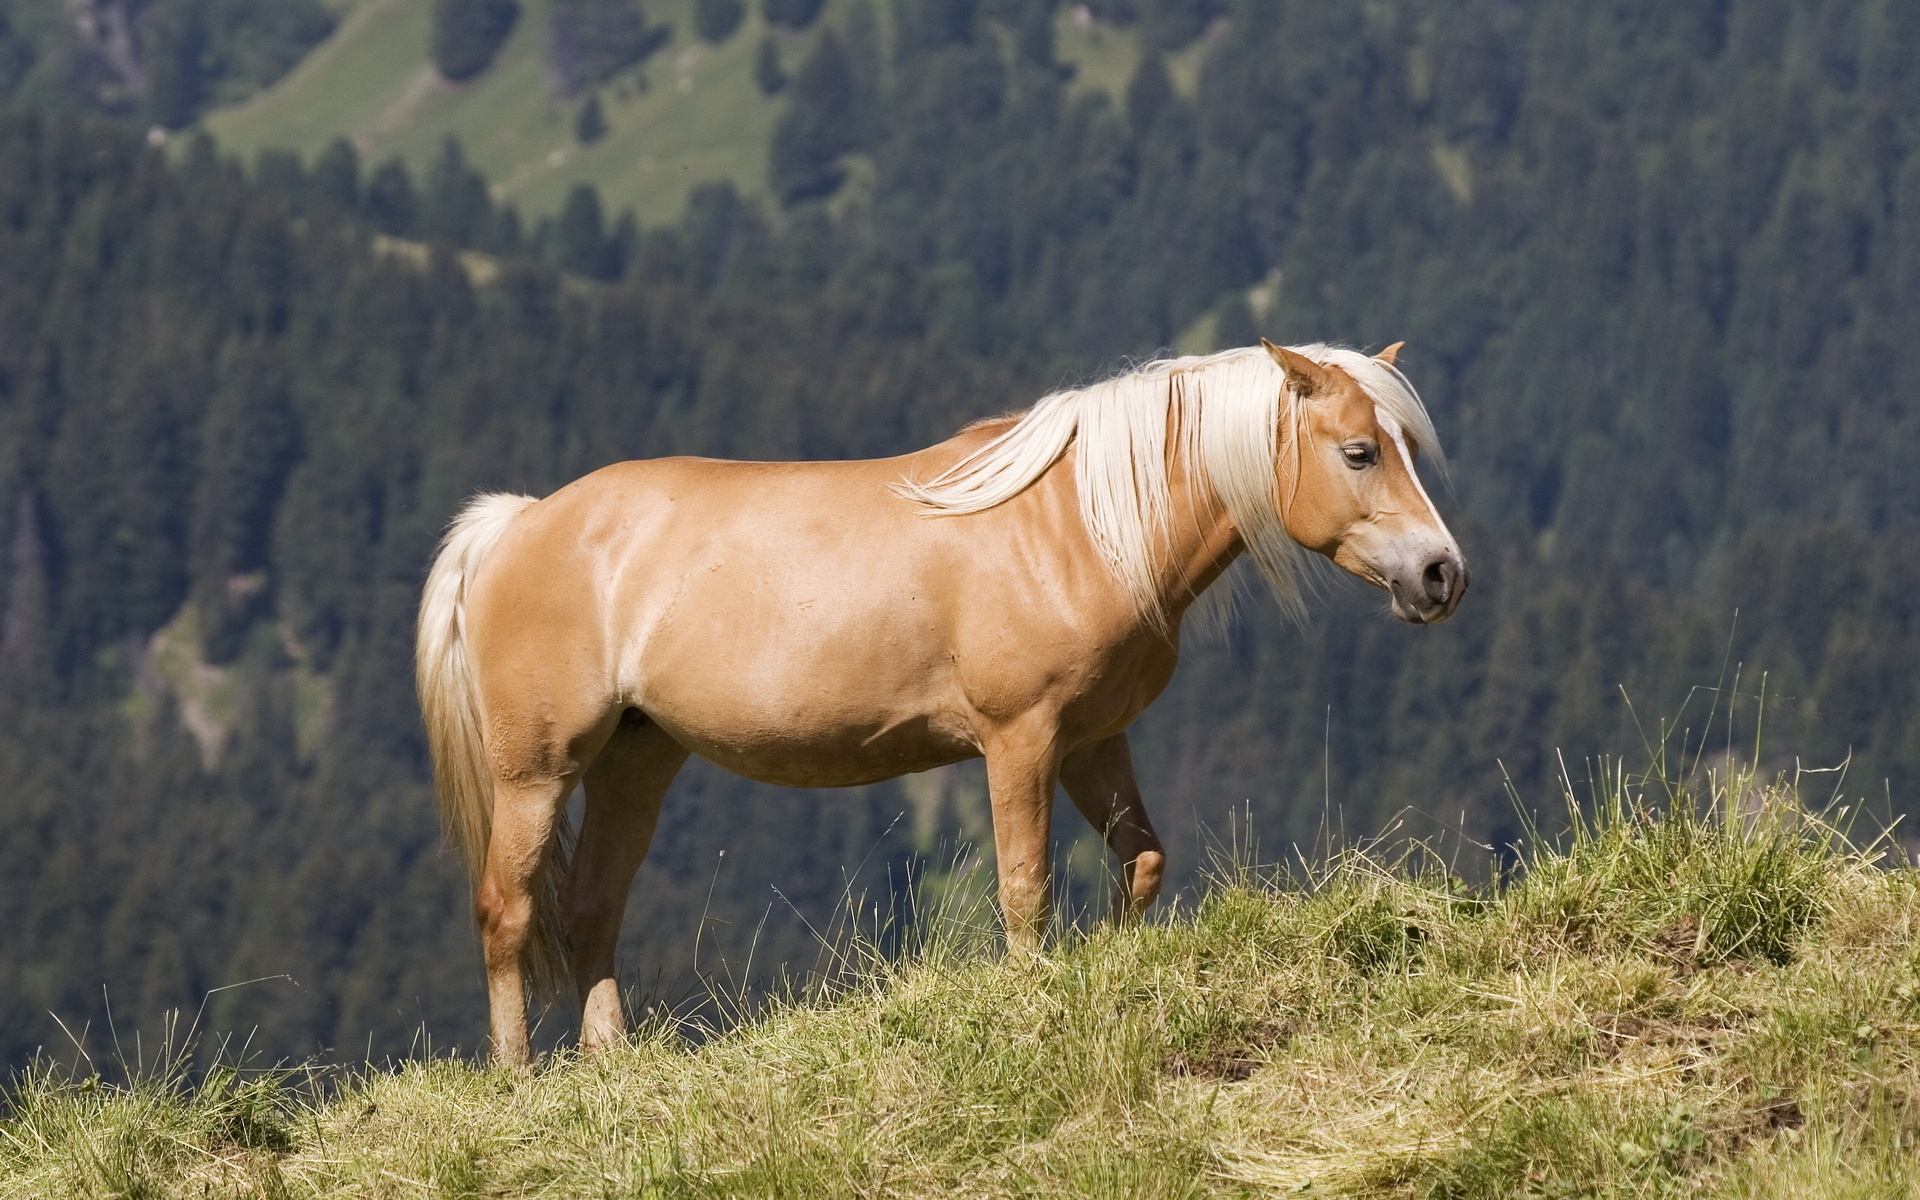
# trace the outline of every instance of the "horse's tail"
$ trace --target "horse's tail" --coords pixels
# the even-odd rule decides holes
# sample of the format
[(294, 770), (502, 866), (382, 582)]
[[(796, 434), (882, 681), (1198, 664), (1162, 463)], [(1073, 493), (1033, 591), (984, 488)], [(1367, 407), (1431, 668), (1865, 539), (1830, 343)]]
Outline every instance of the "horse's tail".
[[(438, 801), (446, 837), (460, 848), (471, 877), (477, 886), (487, 856), (493, 810), (493, 782), (485, 756), (481, 707), (465, 636), (465, 602), (472, 579), (509, 524), (537, 500), (527, 496), (498, 493), (475, 496), (458, 514), (441, 544), (426, 582), (420, 607), (416, 651), (416, 683), (427, 730)], [(527, 974), (537, 996), (551, 996), (567, 970), (558, 921), (555, 872), (549, 870), (536, 893), (536, 912), (525, 958)], [(564, 835), (548, 848), (548, 856), (565, 855)]]

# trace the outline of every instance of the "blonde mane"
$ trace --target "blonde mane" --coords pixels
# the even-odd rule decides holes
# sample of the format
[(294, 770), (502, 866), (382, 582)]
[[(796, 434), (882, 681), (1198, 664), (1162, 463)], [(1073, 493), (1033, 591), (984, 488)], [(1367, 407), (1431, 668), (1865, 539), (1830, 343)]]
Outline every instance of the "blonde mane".
[[(1261, 346), (1153, 362), (1103, 383), (1045, 396), (996, 439), (932, 480), (897, 482), (895, 492), (925, 505), (932, 516), (980, 512), (1006, 502), (1036, 481), (1074, 444), (1076, 488), (1083, 520), (1113, 572), (1145, 619), (1163, 629), (1168, 619), (1160, 593), (1161, 553), (1171, 516), (1170, 466), (1176, 462), (1207, 490), (1202, 502), (1223, 507), (1282, 608), (1295, 618), (1304, 615), (1303, 573), (1308, 553), (1291, 539), (1276, 509), (1281, 449), (1300, 454), (1300, 413), (1280, 368)], [(1433, 425), (1415, 390), (1397, 369), (1354, 350), (1319, 343), (1290, 348), (1322, 365), (1343, 370), (1369, 395), (1379, 412), (1444, 473), (1445, 463)]]

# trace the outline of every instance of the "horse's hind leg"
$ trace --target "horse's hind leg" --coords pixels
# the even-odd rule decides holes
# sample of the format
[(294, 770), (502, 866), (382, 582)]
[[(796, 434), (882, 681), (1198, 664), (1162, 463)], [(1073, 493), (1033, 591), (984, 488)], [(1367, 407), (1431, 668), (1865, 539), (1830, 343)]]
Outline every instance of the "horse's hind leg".
[(1121, 734), (1081, 748), (1063, 759), (1060, 781), (1077, 808), (1103, 837), (1120, 861), (1121, 868), (1111, 915), (1116, 922), (1135, 920), (1159, 897), (1165, 861), (1163, 845), (1151, 825), (1137, 786), (1126, 736)]
[(624, 1038), (626, 1025), (615, 975), (615, 952), (631, 881), (647, 852), (664, 795), (689, 753), (636, 710), (630, 710), (584, 776), (586, 806), (582, 829), (561, 897), (572, 974), (578, 987), (583, 1008), (581, 1046), (596, 1050)]
[(527, 1023), (526, 972), (528, 951), (537, 949), (538, 890), (542, 887), (556, 825), (575, 780), (572, 775), (547, 775), (509, 782), (496, 772), (492, 832), (475, 902), (488, 981), (493, 1057), (498, 1064), (524, 1069), (532, 1062)]

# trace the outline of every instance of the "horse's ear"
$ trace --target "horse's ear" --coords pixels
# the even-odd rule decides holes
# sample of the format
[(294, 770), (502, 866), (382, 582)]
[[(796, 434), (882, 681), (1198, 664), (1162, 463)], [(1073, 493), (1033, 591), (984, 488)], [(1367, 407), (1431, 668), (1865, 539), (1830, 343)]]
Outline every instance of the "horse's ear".
[(1263, 337), (1260, 342), (1284, 373), (1295, 396), (1302, 399), (1317, 395), (1322, 395), (1334, 390), (1336, 386), (1328, 369), (1308, 358), (1284, 347), (1276, 345)]
[(1395, 366), (1398, 353), (1405, 345), (1404, 341), (1399, 341), (1387, 347), (1374, 356), (1376, 360), (1391, 368)]

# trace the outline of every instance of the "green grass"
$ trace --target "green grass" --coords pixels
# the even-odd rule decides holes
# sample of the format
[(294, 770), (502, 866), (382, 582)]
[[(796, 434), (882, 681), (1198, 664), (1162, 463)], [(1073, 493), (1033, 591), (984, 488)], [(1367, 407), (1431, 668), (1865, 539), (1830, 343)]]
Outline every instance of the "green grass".
[(1611, 777), (1603, 803), (1555, 848), (1532, 848), (1517, 878), (1489, 890), (1354, 851), (1311, 873), (1225, 868), (1196, 907), (1136, 929), (1063, 934), (1043, 957), (1003, 960), (979, 922), (948, 916), (902, 958), (846, 946), (860, 961), (834, 988), (774, 1005), (695, 1047), (664, 1021), (595, 1058), (556, 1057), (529, 1079), (442, 1058), (337, 1074), (218, 1071), (195, 1083), (180, 1056), (127, 1087), (43, 1066), (19, 1081), (0, 1127), (0, 1194), (11, 1196), (1239, 1196), (1911, 1196), (1920, 1193), (1920, 871), (1882, 864), (1796, 805), (1790, 785), (1714, 778), (1656, 810), (1643, 783)]
[[(266, 147), (292, 148), (309, 160), (336, 137), (352, 138), (369, 164), (398, 154), (418, 176), (433, 163), (447, 134), (458, 136), (472, 161), (494, 183), (498, 197), (516, 202), (529, 217), (557, 212), (572, 185), (595, 182), (610, 212), (631, 206), (645, 222), (677, 219), (689, 189), (702, 182), (729, 177), (747, 192), (764, 193), (766, 148), (781, 100), (760, 93), (751, 78), (752, 58), (765, 32), (755, 4), (742, 28), (718, 47), (701, 41), (692, 33), (691, 0), (659, 0), (647, 6), (649, 19), (674, 25), (674, 40), (644, 63), (617, 76), (600, 92), (609, 134), (591, 146), (580, 146), (571, 132), (579, 101), (556, 98), (546, 75), (546, 0), (522, 0), (522, 15), (495, 63), (477, 79), (458, 86), (437, 79), (425, 55), (431, 0), (355, 0), (335, 34), (283, 81), (242, 103), (211, 113), (203, 123), (224, 149), (249, 158)], [(812, 34), (779, 33), (791, 71), (811, 43)], [(835, 18), (843, 3), (829, 3), (826, 19)]]
[[(457, 86), (436, 78), (426, 55), (431, 0), (339, 0), (340, 26), (303, 64), (270, 89), (209, 114), (202, 123), (224, 150), (249, 161), (263, 148), (292, 149), (310, 161), (338, 136), (353, 140), (368, 165), (398, 155), (419, 179), (435, 160), (446, 135), (458, 136), (475, 166), (528, 217), (557, 213), (575, 183), (594, 182), (609, 213), (629, 207), (647, 224), (676, 220), (693, 186), (726, 178), (748, 194), (765, 195), (767, 146), (784, 99), (763, 95), (752, 81), (753, 56), (767, 31), (755, 2), (739, 31), (716, 47), (693, 34), (691, 0), (656, 0), (645, 7), (651, 20), (673, 25), (674, 39), (644, 63), (617, 76), (600, 92), (609, 135), (588, 147), (574, 140), (573, 123), (580, 101), (556, 98), (546, 75), (546, 0), (522, 0), (522, 15), (495, 63), (477, 79)], [(1140, 54), (1134, 32), (1097, 24), (1082, 29), (1065, 10), (1060, 17), (1059, 56), (1076, 69), (1073, 91), (1101, 90), (1121, 98)], [(1205, 39), (1171, 58), (1175, 82), (1191, 95)], [(810, 49), (815, 32), (776, 31), (790, 74)], [(828, 0), (821, 23), (844, 20), (848, 0)]]
[(1104, 92), (1123, 107), (1126, 88), (1137, 66), (1140, 54), (1138, 38), (1132, 29), (1116, 27), (1095, 21), (1083, 26), (1074, 18), (1074, 5), (1063, 5), (1055, 21), (1056, 58), (1075, 69), (1068, 89), (1075, 94), (1094, 91)]
[[(1074, 5), (1063, 5), (1055, 19), (1056, 57), (1075, 71), (1068, 87), (1071, 94), (1103, 92), (1123, 109), (1128, 85), (1138, 67), (1142, 51), (1137, 29), (1091, 21), (1083, 26), (1077, 18)], [(1216, 38), (1230, 35), (1230, 30), (1222, 25), (1167, 56), (1169, 73), (1177, 92), (1191, 100), (1196, 94), (1202, 61)]]

